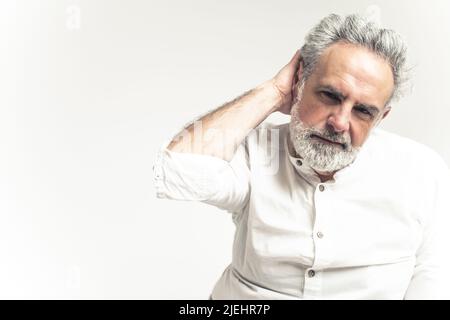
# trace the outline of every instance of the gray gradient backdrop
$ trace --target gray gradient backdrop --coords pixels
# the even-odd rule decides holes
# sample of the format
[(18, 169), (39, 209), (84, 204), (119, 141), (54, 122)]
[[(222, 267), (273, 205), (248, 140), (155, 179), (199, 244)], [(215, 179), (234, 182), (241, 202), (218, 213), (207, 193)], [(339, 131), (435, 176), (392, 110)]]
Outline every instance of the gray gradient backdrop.
[[(404, 35), (410, 46), (410, 60), (414, 68), (414, 86), (410, 95), (396, 105), (382, 127), (428, 145), (438, 152), (450, 163), (448, 77), (450, 73), (450, 2), (445, 0), (421, 1), (242, 1), (47, 0), (1, 0), (0, 5), (0, 89), (0, 298), (174, 298), (205, 299), (230, 259), (234, 227), (228, 213), (200, 204), (155, 199), (152, 172), (152, 164), (160, 144), (190, 119), (231, 99), (274, 75), (301, 45), (305, 34), (320, 18), (332, 12), (340, 13), (365, 12), (370, 5), (373, 12), (378, 12), (383, 25), (394, 28)], [(273, 121), (287, 121), (286, 117), (274, 116)]]

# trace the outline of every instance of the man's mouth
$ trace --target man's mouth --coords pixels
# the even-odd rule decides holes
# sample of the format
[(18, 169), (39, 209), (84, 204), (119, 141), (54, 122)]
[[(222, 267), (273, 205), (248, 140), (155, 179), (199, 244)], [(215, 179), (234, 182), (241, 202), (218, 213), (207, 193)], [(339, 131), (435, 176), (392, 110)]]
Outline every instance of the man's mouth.
[(311, 138), (315, 138), (319, 140), (328, 144), (330, 144), (342, 147), (344, 149), (345, 149), (345, 145), (341, 143), (329, 140), (320, 136), (313, 134), (312, 133)]

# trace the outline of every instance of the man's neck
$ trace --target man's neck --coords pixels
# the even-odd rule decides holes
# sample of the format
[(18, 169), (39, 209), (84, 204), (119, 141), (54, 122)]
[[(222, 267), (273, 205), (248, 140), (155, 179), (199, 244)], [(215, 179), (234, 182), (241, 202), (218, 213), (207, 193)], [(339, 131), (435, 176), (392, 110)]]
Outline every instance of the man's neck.
[(321, 181), (323, 183), (333, 179), (335, 172), (327, 173), (320, 173), (313, 169), (316, 174), (317, 174)]

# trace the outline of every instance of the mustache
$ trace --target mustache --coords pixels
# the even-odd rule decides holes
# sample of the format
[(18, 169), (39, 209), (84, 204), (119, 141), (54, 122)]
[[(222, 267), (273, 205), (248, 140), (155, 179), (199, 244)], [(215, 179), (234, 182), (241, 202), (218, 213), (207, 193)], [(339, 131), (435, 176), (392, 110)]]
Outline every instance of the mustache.
[(318, 129), (314, 127), (310, 127), (305, 125), (301, 120), (298, 113), (300, 104), (301, 94), (292, 106), (291, 111), (291, 121), (298, 124), (303, 132), (302, 134), (304, 138), (311, 139), (315, 136), (337, 143), (342, 145), (343, 150), (347, 152), (353, 149), (349, 133), (339, 133), (332, 129), (331, 127), (327, 126), (323, 129)]
[(323, 130), (319, 130), (314, 128), (309, 128), (308, 131), (308, 136), (309, 138), (313, 138), (315, 136), (328, 140), (335, 143), (341, 144), (344, 150), (347, 151), (351, 148), (351, 140), (349, 136), (349, 135), (338, 133), (331, 129), (327, 128)]

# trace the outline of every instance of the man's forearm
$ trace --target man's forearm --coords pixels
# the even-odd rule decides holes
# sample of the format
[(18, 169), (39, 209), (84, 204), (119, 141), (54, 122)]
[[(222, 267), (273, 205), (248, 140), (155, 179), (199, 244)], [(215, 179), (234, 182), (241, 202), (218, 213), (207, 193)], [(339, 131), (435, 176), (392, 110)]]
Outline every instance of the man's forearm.
[(231, 160), (237, 148), (252, 129), (256, 127), (273, 112), (278, 109), (283, 98), (270, 81), (267, 81), (232, 101), (211, 112), (192, 124), (177, 135), (171, 142), (168, 147), (169, 150), (177, 152), (192, 153), (215, 156), (223, 159), (227, 161)]

